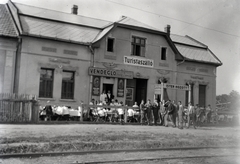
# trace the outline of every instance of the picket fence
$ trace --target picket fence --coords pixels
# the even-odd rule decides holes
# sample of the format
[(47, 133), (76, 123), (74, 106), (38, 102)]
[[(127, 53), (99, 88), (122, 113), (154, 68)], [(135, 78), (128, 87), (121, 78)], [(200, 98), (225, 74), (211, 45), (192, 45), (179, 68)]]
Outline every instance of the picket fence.
[(38, 121), (38, 107), (36, 99), (35, 101), (35, 96), (31, 95), (21, 94), (22, 95), (7, 93), (0, 93), (0, 123), (33, 123)]

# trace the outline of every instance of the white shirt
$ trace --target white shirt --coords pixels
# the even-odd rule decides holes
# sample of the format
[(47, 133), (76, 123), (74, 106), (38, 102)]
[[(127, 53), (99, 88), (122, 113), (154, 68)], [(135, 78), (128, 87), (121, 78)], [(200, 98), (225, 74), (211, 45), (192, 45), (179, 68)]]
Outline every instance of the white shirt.
[[(117, 110), (120, 115), (123, 114), (124, 114), (124, 112), (123, 108), (118, 108)], [(117, 106), (122, 106), (120, 104)]]
[[(98, 112), (100, 110), (102, 110), (102, 107), (97, 107)], [(96, 105), (101, 105), (102, 106), (104, 104), (100, 103)]]
[(104, 115), (105, 117), (105, 114), (103, 110), (99, 110), (98, 112), (99, 116), (103, 117)]
[(104, 93), (103, 92), (100, 96), (100, 101), (103, 101), (101, 102), (105, 101), (105, 100), (107, 97), (108, 96)]
[(134, 110), (132, 109), (128, 109), (128, 116), (132, 117), (134, 114)]

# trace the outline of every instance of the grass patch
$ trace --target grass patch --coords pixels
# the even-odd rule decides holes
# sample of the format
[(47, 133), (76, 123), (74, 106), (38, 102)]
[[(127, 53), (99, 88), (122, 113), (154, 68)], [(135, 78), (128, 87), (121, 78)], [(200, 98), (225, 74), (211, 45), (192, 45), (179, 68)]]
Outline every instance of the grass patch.
[(5, 137), (0, 139), (0, 154), (15, 153), (25, 153), (48, 152), (78, 151), (97, 150), (111, 150), (124, 149), (157, 148), (176, 147), (199, 146), (239, 146), (238, 138), (231, 136), (227, 137), (216, 135), (205, 137), (207, 136), (198, 136), (191, 134), (185, 133), (187, 134), (156, 133), (134, 132), (135, 131), (129, 132), (130, 131), (116, 132), (108, 131), (107, 134), (99, 132), (95, 132), (77, 135), (71, 136), (69, 133), (69, 136), (60, 136), (48, 138), (46, 137), (35, 137), (23, 138), (25, 137), (9, 138)]

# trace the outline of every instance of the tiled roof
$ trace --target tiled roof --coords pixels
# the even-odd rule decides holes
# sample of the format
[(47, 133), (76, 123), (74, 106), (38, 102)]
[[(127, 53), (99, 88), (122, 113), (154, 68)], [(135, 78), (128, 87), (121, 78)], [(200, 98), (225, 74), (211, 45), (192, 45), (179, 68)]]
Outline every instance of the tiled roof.
[(8, 10), (6, 5), (4, 4), (0, 4), (0, 35), (5, 36), (13, 37), (17, 37), (18, 36), (17, 29), (15, 27), (14, 23)]
[(207, 49), (199, 48), (185, 45), (175, 44), (175, 45), (182, 56), (183, 55), (185, 58), (195, 61), (208, 63), (212, 63), (216, 64), (221, 65), (221, 62), (216, 58), (212, 52)]
[(200, 47), (206, 48), (206, 46), (198, 42), (187, 36), (183, 36), (172, 34), (170, 36), (173, 42), (184, 44), (195, 46)]
[[(77, 24), (81, 25), (94, 27), (99, 28), (103, 28), (111, 23), (111, 22), (103, 20), (87, 17), (82, 16), (73, 14), (60, 12), (58, 11), (41, 8), (26, 5), (22, 4), (14, 3), (17, 8), (18, 8), (19, 12), (19, 14), (21, 14), (38, 17), (41, 18), (48, 19), (65, 22), (68, 23)], [(70, 8), (69, 9), (70, 11)]]
[(69, 24), (47, 20), (31, 17), (25, 16), (21, 16), (20, 14), (20, 18), (23, 28), (24, 34), (28, 35), (32, 35), (41, 37), (45, 37), (59, 40), (63, 40), (71, 42), (86, 43), (91, 43), (101, 30), (99, 29), (88, 27)]

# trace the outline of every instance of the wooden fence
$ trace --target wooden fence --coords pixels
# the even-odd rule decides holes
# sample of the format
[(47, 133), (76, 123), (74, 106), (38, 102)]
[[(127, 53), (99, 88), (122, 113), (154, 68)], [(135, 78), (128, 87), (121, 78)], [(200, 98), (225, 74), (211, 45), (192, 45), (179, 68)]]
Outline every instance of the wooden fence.
[(4, 93), (0, 93), (0, 123), (33, 123), (38, 121), (38, 106), (34, 96), (30, 95), (26, 95), (24, 94), (20, 95), (14, 94)]

